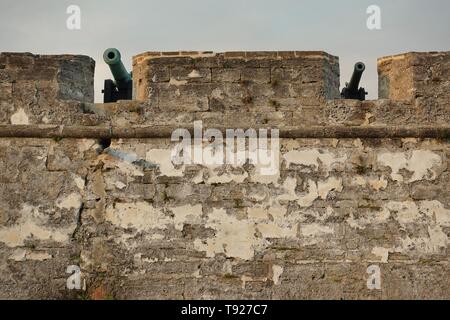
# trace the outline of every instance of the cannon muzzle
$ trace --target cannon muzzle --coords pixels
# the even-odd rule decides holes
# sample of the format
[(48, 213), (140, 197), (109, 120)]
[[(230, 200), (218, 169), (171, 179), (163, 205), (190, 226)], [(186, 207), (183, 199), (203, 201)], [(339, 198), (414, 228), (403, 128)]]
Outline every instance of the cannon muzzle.
[(105, 84), (103, 92), (104, 94), (104, 103), (115, 102), (119, 100), (132, 100), (132, 78), (130, 73), (126, 69), (122, 62), (120, 52), (114, 48), (110, 48), (104, 51), (103, 58), (106, 64), (108, 64), (114, 79), (114, 81), (109, 79), (105, 80)]
[(350, 82), (346, 84), (341, 93), (341, 97), (345, 99), (352, 99), (364, 101), (367, 93), (363, 87), (359, 88), (359, 86), (363, 73), (365, 70), (365, 64), (361, 62), (355, 63), (354, 70)]

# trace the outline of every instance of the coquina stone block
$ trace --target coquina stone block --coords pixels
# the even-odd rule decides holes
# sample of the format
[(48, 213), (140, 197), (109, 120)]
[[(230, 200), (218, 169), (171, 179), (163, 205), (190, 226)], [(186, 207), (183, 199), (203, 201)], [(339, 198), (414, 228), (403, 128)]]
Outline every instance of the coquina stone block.
[(232, 108), (237, 108), (247, 105), (255, 105), (259, 107), (276, 103), (277, 99), (288, 99), (296, 102), (300, 105), (318, 105), (326, 100), (339, 97), (339, 67), (338, 58), (323, 52), (229, 52), (223, 53), (201, 52), (150, 52), (141, 54), (133, 58), (133, 74), (135, 99), (143, 101), (150, 101), (152, 106), (161, 110), (184, 110), (195, 111), (216, 110), (220, 111)]
[(94, 70), (95, 64), (94, 60), (86, 56), (74, 55), (36, 55), (29, 53), (0, 53), (0, 122), (21, 125), (33, 123), (53, 123), (57, 117), (61, 119), (67, 118), (67, 114), (81, 113), (81, 102), (94, 102)]
[(450, 107), (450, 52), (443, 52), (419, 53), (413, 52), (381, 58), (378, 59), (379, 87), (379, 98), (412, 102), (421, 107), (428, 109), (445, 106), (447, 112)]

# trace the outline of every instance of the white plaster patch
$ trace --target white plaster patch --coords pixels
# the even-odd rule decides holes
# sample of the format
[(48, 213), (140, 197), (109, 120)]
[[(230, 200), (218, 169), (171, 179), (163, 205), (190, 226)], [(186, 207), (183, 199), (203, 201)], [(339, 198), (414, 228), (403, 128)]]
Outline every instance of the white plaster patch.
[(422, 212), (430, 218), (437, 224), (446, 227), (450, 227), (450, 210), (445, 208), (443, 204), (440, 202), (436, 200), (431, 200), (433, 201), (421, 201), (420, 204), (420, 211)]
[[(105, 219), (113, 224), (122, 228), (133, 228), (137, 230), (137, 232), (148, 231), (154, 229), (165, 230), (169, 226), (173, 225), (178, 230), (183, 230), (183, 226), (188, 223), (191, 224), (199, 224), (203, 221), (201, 220), (202, 210), (202, 205), (187, 205), (168, 208), (173, 214), (173, 218), (165, 214), (162, 209), (155, 208), (147, 202), (134, 202), (130, 203), (117, 203), (113, 206), (109, 206), (106, 210)], [(158, 234), (153, 234), (149, 239), (161, 239), (165, 236)]]
[(279, 280), (283, 272), (284, 271), (282, 266), (274, 265), (272, 267), (272, 274), (273, 272), (272, 280), (275, 285), (277, 285), (279, 284)]
[(75, 208), (75, 209), (79, 209), (81, 207), (82, 201), (81, 195), (77, 193), (71, 193), (70, 195), (64, 198), (60, 199), (59, 198), (56, 202), (57, 207), (61, 209), (65, 209), (69, 210)]
[(23, 249), (16, 249), (12, 255), (8, 258), (9, 260), (20, 261), (33, 260), (37, 261), (41, 261), (48, 260), (53, 258), (52, 255), (48, 254), (47, 252), (37, 251), (30, 251)]
[(342, 192), (343, 187), (342, 184), (342, 180), (339, 178), (334, 177), (330, 177), (330, 178), (324, 181), (318, 181), (317, 184), (317, 188), (318, 194), (321, 199), (326, 200), (327, 197), (329, 193), (330, 192), (334, 190), (340, 192)]
[(143, 168), (139, 167), (138, 167), (127, 161), (122, 159), (120, 159), (115, 156), (109, 154), (105, 154), (105, 155), (100, 156), (98, 160), (102, 160), (107, 166), (115, 168), (129, 177), (135, 177), (144, 176)]
[(246, 219), (244, 220), (239, 220), (234, 217), (227, 214), (225, 209), (218, 209), (214, 208), (212, 213), (208, 214), (208, 221), (205, 226), (216, 230), (216, 234), (214, 238), (210, 238), (203, 241), (197, 238), (194, 242), (194, 247), (200, 251), (205, 251), (208, 257), (213, 257), (217, 254), (222, 253), (229, 257), (235, 257), (250, 261), (254, 255), (254, 250), (263, 246), (266, 240), (255, 237), (255, 224)]
[(247, 209), (248, 219), (257, 220), (264, 220), (268, 218), (268, 214), (267, 209), (260, 207), (250, 207)]
[(271, 222), (265, 223), (258, 223), (256, 226), (257, 230), (262, 234), (263, 238), (267, 239), (274, 238), (292, 238), (296, 237), (297, 231), (297, 224), (293, 223), (288, 225), (287, 224), (281, 225)]
[(372, 249), (372, 254), (375, 256), (379, 257), (381, 263), (386, 263), (388, 262), (389, 254), (389, 249), (382, 247), (376, 247)]
[(419, 210), (417, 206), (414, 202), (410, 201), (399, 202), (391, 201), (384, 205), (390, 212), (392, 217), (393, 213), (396, 219), (401, 225), (405, 226), (406, 224), (413, 223), (419, 220), (421, 215), (420, 216)]
[(232, 182), (241, 183), (248, 177), (248, 173), (244, 171), (243, 173), (239, 174), (234, 173), (227, 170), (224, 173), (221, 169), (219, 174), (217, 167), (212, 167), (210, 166), (208, 171), (209, 175), (208, 179), (206, 181), (207, 184), (223, 184)]
[(85, 182), (83, 178), (78, 175), (71, 173), (71, 175), (77, 187), (80, 191), (83, 191), (85, 187)]
[(439, 253), (440, 251), (448, 246), (449, 242), (447, 235), (443, 232), (441, 226), (428, 226), (428, 237), (422, 237), (412, 238), (408, 236), (401, 239), (401, 246), (395, 249), (400, 252), (410, 250), (419, 252), (424, 253)]
[(322, 165), (328, 177), (329, 172), (333, 169), (333, 165), (337, 163), (343, 163), (347, 160), (347, 156), (338, 157), (334, 154), (327, 151), (316, 149), (308, 149), (304, 150), (296, 150), (290, 151), (284, 154), (283, 157), (286, 161), (287, 168), (291, 163), (294, 164), (314, 167), (313, 168), (316, 172), (319, 168), (319, 164), (323, 164)]
[(172, 151), (169, 149), (152, 149), (146, 153), (146, 161), (158, 164), (160, 169), (161, 175), (170, 177), (179, 176), (183, 176), (183, 170), (184, 166), (180, 169), (175, 169), (175, 168), (172, 162)]
[(114, 206), (108, 206), (105, 215), (105, 219), (113, 224), (123, 228), (135, 228), (138, 232), (153, 229), (166, 229), (167, 226), (171, 221), (170, 217), (164, 215), (162, 211), (153, 207), (152, 205), (147, 202), (135, 202), (131, 203), (115, 203)]
[(443, 231), (443, 227), (450, 226), (450, 210), (446, 209), (441, 202), (434, 200), (432, 201), (422, 201), (418, 202), (408, 201), (401, 202), (391, 201), (386, 203), (380, 211), (376, 212), (371, 212), (363, 217), (355, 219), (353, 213), (347, 221), (351, 227), (363, 229), (367, 226), (386, 222), (390, 219), (395, 219), (406, 230), (407, 225), (427, 225), (428, 236), (420, 236), (418, 237), (414, 234), (408, 234), (398, 240), (399, 245), (391, 248), (374, 248), (372, 253), (380, 257), (384, 263), (387, 252), (406, 252), (411, 251), (423, 254), (432, 254), (440, 252), (448, 246), (449, 242), (447, 234)]
[(368, 182), (371, 188), (377, 191), (382, 190), (383, 190), (388, 186), (388, 182), (383, 176), (379, 179), (369, 179), (369, 181)]
[(380, 178), (366, 178), (360, 175), (357, 175), (352, 178), (351, 183), (352, 185), (364, 187), (368, 184), (371, 188), (377, 191), (382, 190), (386, 188), (388, 184), (388, 182), (383, 176)]
[(372, 211), (364, 212), (364, 216), (362, 214), (356, 218), (355, 217), (353, 213), (351, 213), (349, 218), (347, 219), (347, 223), (353, 228), (364, 229), (366, 226), (371, 225), (385, 223), (390, 217), (390, 211), (386, 208), (382, 208), (382, 210), (378, 211)]
[(289, 219), (285, 217), (287, 212), (287, 208), (280, 206), (271, 206), (267, 208), (259, 207), (252, 207), (247, 209), (248, 219), (255, 223), (255, 229), (261, 233), (262, 237), (267, 239), (272, 238), (292, 238), (296, 237), (297, 233), (297, 224), (295, 220)]
[(282, 190), (285, 192), (283, 194), (277, 197), (277, 200), (282, 201), (293, 201), (298, 199), (298, 197), (295, 191), (295, 190), (297, 186), (297, 182), (296, 178), (288, 176), (285, 180), (282, 186)]
[(186, 80), (178, 80), (174, 78), (170, 78), (169, 84), (171, 85), (178, 86), (179, 86), (187, 84), (188, 81)]
[(391, 178), (396, 181), (403, 182), (403, 177), (400, 173), (400, 169), (405, 169), (413, 173), (412, 177), (407, 181), (410, 183), (415, 181), (419, 181), (424, 179), (429, 180), (435, 180), (437, 173), (433, 168), (442, 165), (442, 160), (439, 155), (428, 150), (415, 150), (407, 153), (402, 152), (392, 153), (390, 152), (382, 153), (377, 156), (377, 161), (383, 165), (391, 168)]
[(174, 215), (174, 219), (175, 229), (182, 231), (185, 224), (200, 224), (201, 222), (202, 209), (202, 205), (194, 205), (196, 206), (188, 205), (178, 207), (170, 208)]
[(298, 196), (295, 191), (297, 184), (296, 179), (288, 176), (283, 184), (283, 188), (285, 193), (277, 197), (277, 200), (286, 201), (295, 201), (302, 207), (310, 207), (317, 198), (326, 199), (329, 193), (334, 190), (341, 192), (343, 188), (342, 181), (340, 178), (331, 177), (326, 180), (316, 182), (310, 179), (307, 183), (307, 188), (308, 190), (306, 194), (302, 196)]
[(17, 112), (12, 115), (10, 119), (12, 125), (28, 125), (29, 123), (29, 119), (23, 108), (19, 108)]
[(195, 70), (193, 70), (188, 74), (188, 78), (200, 78), (202, 77), (199, 72), (200, 71), (193, 69)]
[[(254, 172), (251, 173), (250, 181), (255, 183), (268, 184), (266, 185), (271, 184), (278, 185), (278, 180), (280, 176), (279, 170), (277, 170), (277, 172), (273, 174), (262, 174), (261, 172), (266, 167), (258, 163), (254, 165), (255, 167)], [(276, 164), (278, 168), (279, 168), (279, 164)]]
[(0, 242), (4, 243), (9, 247), (23, 246), (25, 240), (29, 239), (46, 240), (50, 240), (61, 243), (65, 243), (69, 240), (69, 236), (73, 233), (76, 227), (75, 223), (67, 228), (55, 228), (41, 226), (48, 220), (36, 207), (34, 207), (24, 204), (21, 211), (21, 217), (16, 225), (8, 227), (0, 227)]

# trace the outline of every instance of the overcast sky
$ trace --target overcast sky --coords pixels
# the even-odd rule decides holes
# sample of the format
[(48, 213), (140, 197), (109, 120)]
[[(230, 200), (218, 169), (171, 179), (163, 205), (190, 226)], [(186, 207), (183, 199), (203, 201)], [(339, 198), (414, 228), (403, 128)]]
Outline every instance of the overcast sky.
[[(101, 102), (103, 79), (111, 77), (108, 68), (102, 61), (102, 54), (105, 48), (116, 47), (120, 49), (126, 68), (131, 69), (131, 56), (145, 51), (188, 50), (211, 50), (216, 52), (238, 50), (322, 50), (340, 57), (341, 73), (341, 85), (349, 78), (354, 64), (358, 60), (366, 62), (367, 70), (362, 84), (369, 93), (369, 98), (377, 98), (376, 57), (411, 51), (450, 51), (450, 0), (328, 0), (122, 0), (44, 0), (36, 1), (14, 0), (0, 0), (0, 51), (9, 51), (53, 54), (62, 53), (85, 54), (96, 59), (96, 101)], [(67, 8), (71, 3), (81, 7), (81, 30), (71, 31), (66, 28)], [(378, 5), (381, 9), (382, 29), (373, 31), (366, 29), (367, 11), (369, 5)]]

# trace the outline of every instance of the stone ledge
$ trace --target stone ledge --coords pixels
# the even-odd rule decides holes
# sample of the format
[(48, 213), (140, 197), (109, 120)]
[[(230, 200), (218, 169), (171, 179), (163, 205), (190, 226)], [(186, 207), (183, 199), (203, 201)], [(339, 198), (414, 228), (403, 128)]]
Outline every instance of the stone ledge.
[[(172, 132), (181, 126), (134, 126), (129, 127), (111, 126), (69, 126), (47, 125), (0, 125), (0, 137), (35, 138), (144, 138), (171, 138)], [(358, 127), (336, 126), (319, 126), (315, 127), (285, 127), (279, 130), (279, 137), (282, 138), (425, 138), (450, 139), (450, 126), (442, 126), (438, 127), (434, 126), (410, 127), (406, 126), (364, 126)], [(225, 134), (227, 129), (249, 129), (247, 128), (236, 128), (214, 127)], [(270, 131), (277, 128), (259, 127), (255, 127), (254, 130), (263, 129), (267, 129)], [(193, 126), (181, 127), (186, 129), (193, 135)], [(208, 126), (202, 129), (208, 129)]]
[(329, 59), (336, 60), (338, 57), (327, 53), (323, 51), (229, 51), (221, 53), (210, 51), (175, 51), (171, 52), (155, 51), (149, 51), (133, 56), (133, 66), (136, 62), (140, 62), (146, 59), (154, 59), (172, 57), (189, 57), (193, 58), (210, 57), (221, 55), (226, 59), (228, 58), (255, 59), (271, 59), (275, 58), (280, 59), (287, 59), (299, 57), (308, 57), (323, 56)]

